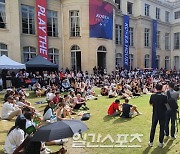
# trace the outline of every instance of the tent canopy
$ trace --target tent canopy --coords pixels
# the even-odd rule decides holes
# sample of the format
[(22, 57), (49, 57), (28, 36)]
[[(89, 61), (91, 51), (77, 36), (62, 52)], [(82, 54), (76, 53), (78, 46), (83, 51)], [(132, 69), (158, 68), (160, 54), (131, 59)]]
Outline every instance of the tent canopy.
[(0, 69), (26, 69), (26, 68), (25, 64), (22, 64), (15, 61), (4, 55), (3, 54), (0, 58)]
[(37, 56), (33, 58), (27, 62), (26, 63), (26, 67), (29, 68), (58, 68), (58, 65), (56, 64), (54, 64), (46, 59), (39, 55), (37, 55)]

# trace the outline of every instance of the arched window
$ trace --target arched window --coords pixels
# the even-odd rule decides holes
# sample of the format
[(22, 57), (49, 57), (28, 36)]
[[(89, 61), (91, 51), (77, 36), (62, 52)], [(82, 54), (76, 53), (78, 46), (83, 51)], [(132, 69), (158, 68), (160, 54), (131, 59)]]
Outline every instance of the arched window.
[(36, 56), (36, 48), (28, 46), (27, 47), (23, 47), (23, 52), (24, 62), (26, 62), (30, 60), (31, 59)]
[(79, 46), (77, 45), (75, 45), (71, 47), (71, 66), (74, 70), (79, 71), (81, 70), (81, 51)]
[(159, 69), (160, 69), (160, 56), (158, 54), (156, 57), (156, 68)]
[(6, 28), (6, 17), (5, 4), (5, 0), (0, 0), (0, 28)]
[(150, 66), (150, 57), (147, 53), (145, 56), (144, 62), (144, 66), (145, 68), (149, 68)]
[(104, 46), (100, 46), (98, 49), (98, 52), (104, 52), (102, 51), (106, 52), (106, 48)]
[(165, 68), (167, 71), (170, 67), (170, 60), (169, 56), (166, 56), (165, 59)]
[(54, 48), (50, 48), (49, 50), (48, 48), (48, 55), (49, 59), (52, 63), (60, 65), (59, 64), (59, 50)]
[(105, 47), (103, 46), (99, 46), (97, 52), (97, 63), (98, 69), (101, 69), (102, 70), (106, 68), (106, 53), (107, 51)]
[(0, 43), (0, 56), (4, 55), (8, 56), (8, 52), (7, 45), (2, 43)]
[(116, 53), (116, 67), (119, 68), (123, 67), (122, 64), (123, 64), (122, 61), (123, 63), (122, 58), (122, 54), (120, 53)]

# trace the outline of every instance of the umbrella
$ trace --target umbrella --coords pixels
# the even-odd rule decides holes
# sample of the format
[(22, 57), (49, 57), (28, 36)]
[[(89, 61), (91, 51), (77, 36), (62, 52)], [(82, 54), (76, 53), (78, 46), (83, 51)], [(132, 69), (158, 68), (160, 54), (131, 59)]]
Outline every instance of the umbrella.
[(49, 141), (61, 139), (66, 138), (73, 137), (74, 134), (79, 133), (81, 133), (80, 134), (88, 129), (88, 128), (84, 123), (79, 120), (61, 120), (63, 121), (54, 122), (56, 123), (51, 123), (47, 125), (45, 125), (39, 128), (35, 133), (32, 139), (32, 141)]

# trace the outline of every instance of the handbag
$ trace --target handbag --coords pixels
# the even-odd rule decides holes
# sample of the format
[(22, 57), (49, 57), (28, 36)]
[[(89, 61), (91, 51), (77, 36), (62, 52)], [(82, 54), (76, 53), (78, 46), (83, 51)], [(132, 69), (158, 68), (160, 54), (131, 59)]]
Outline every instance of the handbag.
[(82, 116), (81, 121), (85, 121), (90, 119), (90, 113), (84, 113)]

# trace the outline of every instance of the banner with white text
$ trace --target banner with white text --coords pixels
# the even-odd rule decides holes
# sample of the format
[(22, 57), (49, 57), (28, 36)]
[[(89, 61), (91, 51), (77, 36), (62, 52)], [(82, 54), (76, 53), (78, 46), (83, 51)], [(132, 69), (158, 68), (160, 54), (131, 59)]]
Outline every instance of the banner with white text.
[(108, 39), (112, 40), (113, 24), (113, 8), (112, 4), (109, 3), (102, 0), (89, 0), (89, 15), (90, 37), (95, 38), (101, 38)]
[(157, 40), (157, 20), (153, 20), (152, 35), (152, 68), (155, 69), (157, 68), (156, 58), (156, 54)]
[(124, 23), (124, 67), (125, 69), (129, 70), (129, 16), (125, 15), (124, 15), (123, 19)]
[(37, 25), (37, 29), (38, 45), (38, 51), (39, 55), (40, 55), (45, 58), (48, 59), (48, 45), (47, 28), (47, 16), (46, 12), (47, 2), (46, 0), (36, 0), (36, 9)]

